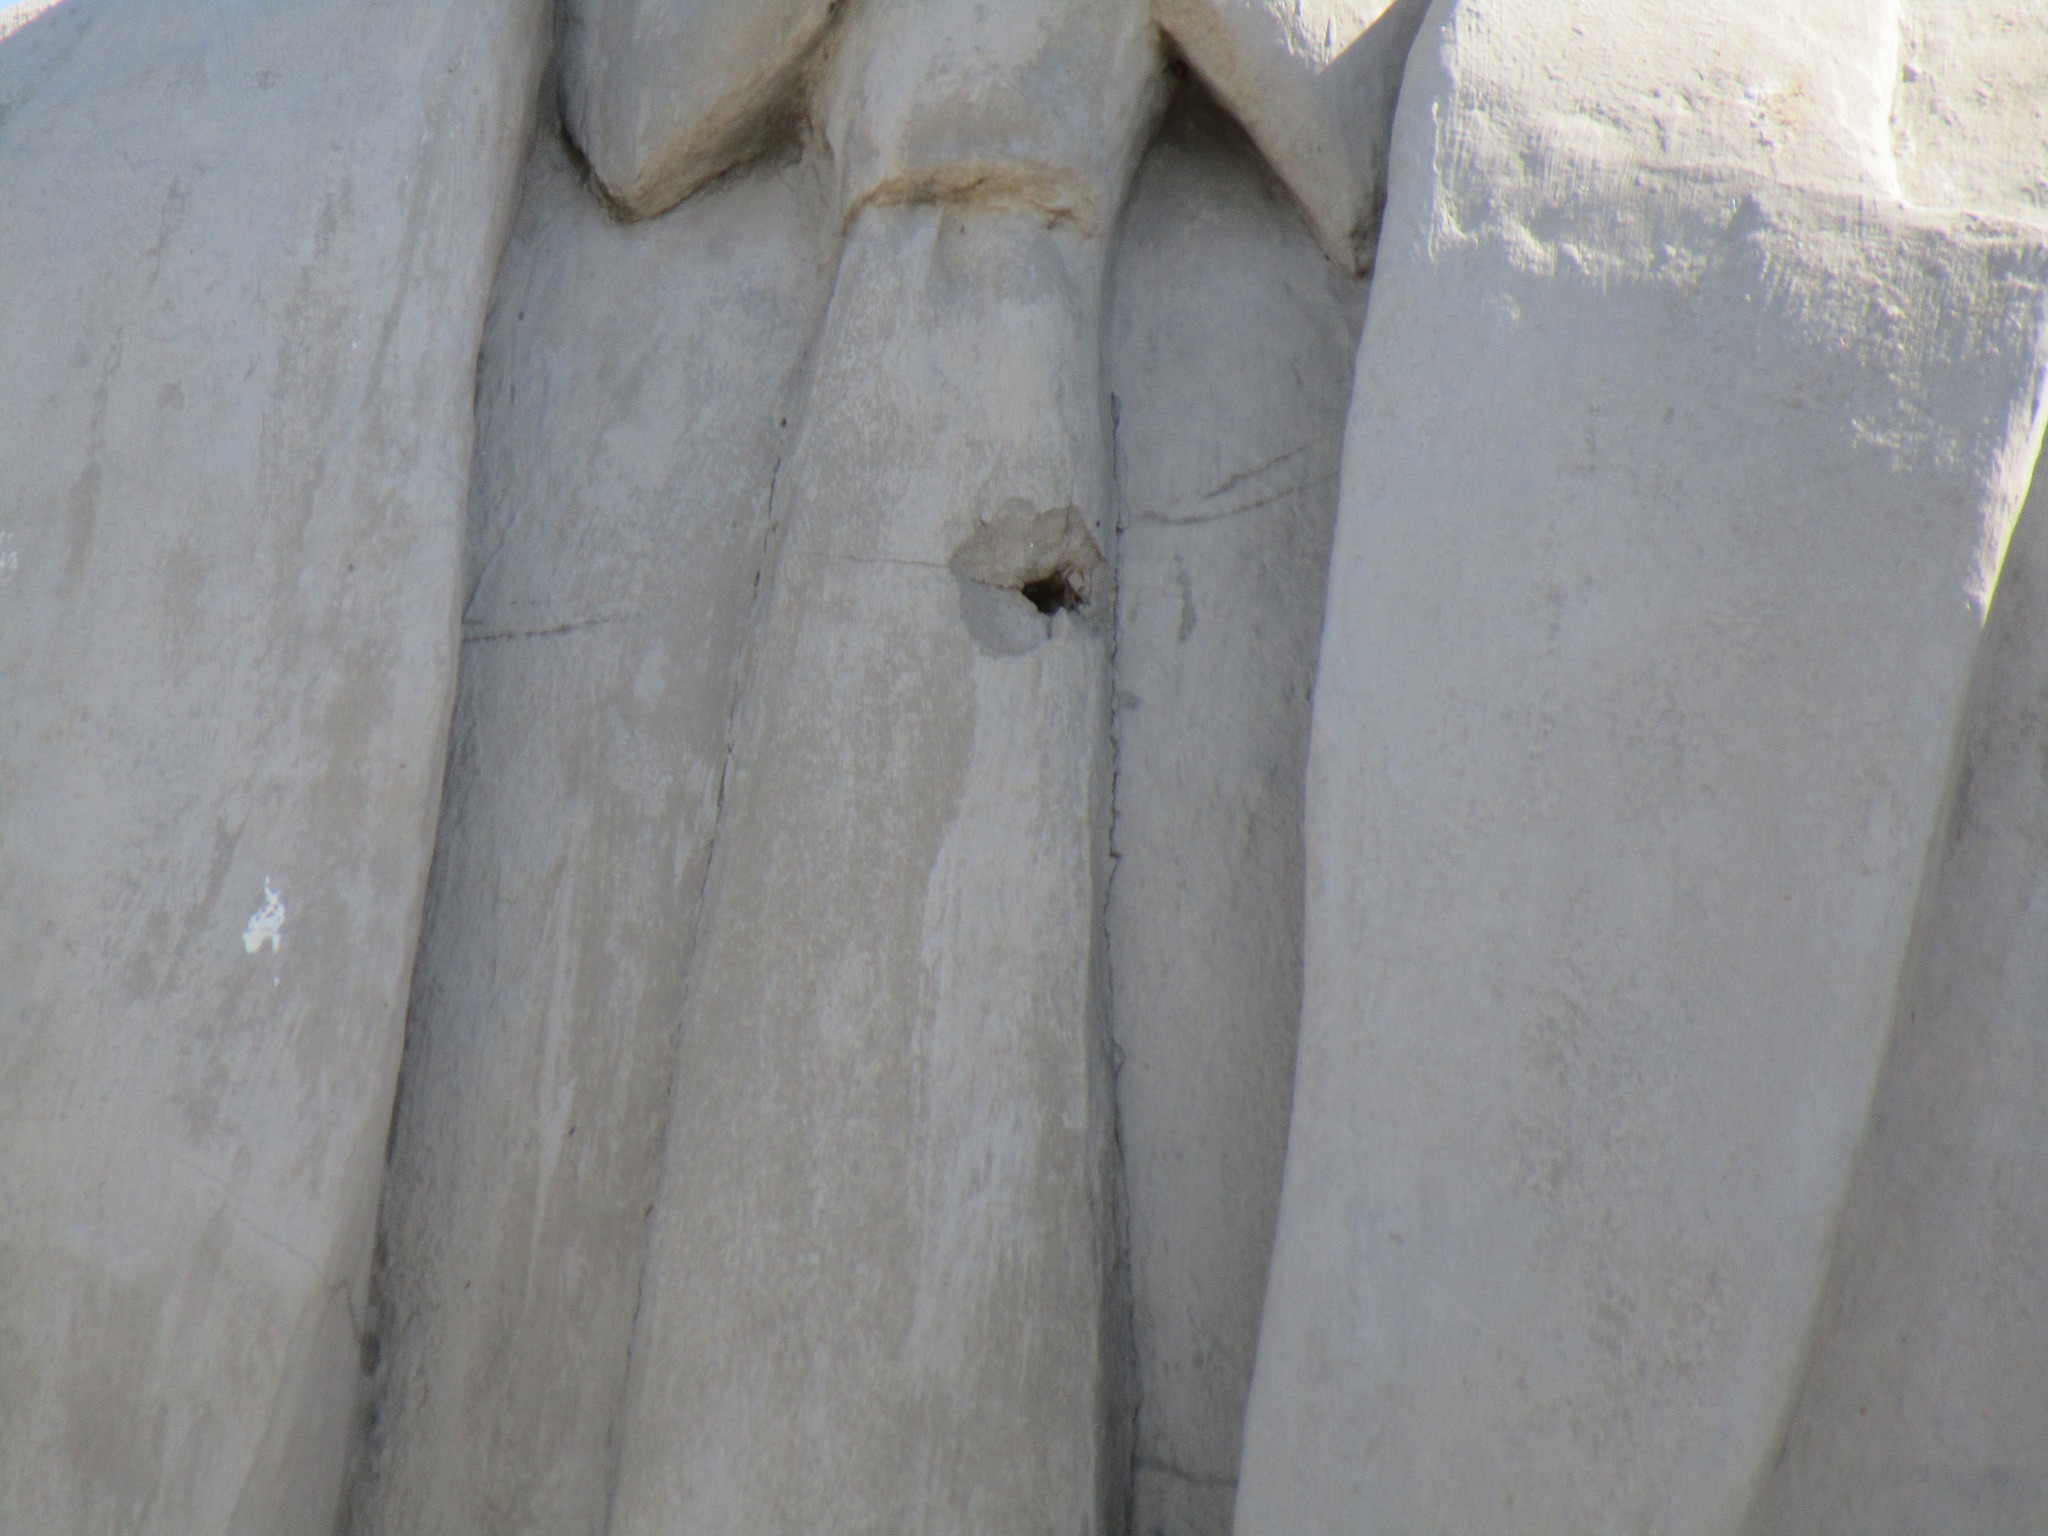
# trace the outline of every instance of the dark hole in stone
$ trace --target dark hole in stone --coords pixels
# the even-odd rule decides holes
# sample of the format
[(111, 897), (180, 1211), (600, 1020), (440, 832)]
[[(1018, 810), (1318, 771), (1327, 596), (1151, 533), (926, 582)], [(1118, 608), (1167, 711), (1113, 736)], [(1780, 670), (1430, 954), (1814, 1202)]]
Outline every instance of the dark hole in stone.
[(1069, 571), (1057, 570), (1048, 575), (1026, 582), (1017, 590), (1041, 612), (1047, 615), (1079, 608), (1083, 601), (1083, 596)]

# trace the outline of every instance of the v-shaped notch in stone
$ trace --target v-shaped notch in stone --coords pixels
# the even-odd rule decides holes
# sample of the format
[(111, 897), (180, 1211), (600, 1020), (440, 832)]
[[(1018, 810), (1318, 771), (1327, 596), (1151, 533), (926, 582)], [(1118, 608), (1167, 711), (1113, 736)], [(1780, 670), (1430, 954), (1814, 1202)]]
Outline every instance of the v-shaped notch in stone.
[(597, 188), (619, 214), (636, 219), (658, 215), (769, 143), (801, 102), (800, 79), (840, 0), (566, 0), (561, 48), (561, 106), (568, 133), (590, 166)]
[(1354, 273), (1369, 270), (1384, 190), (1395, 103), (1409, 48), (1427, 7), (1427, 0), (1154, 0), (1154, 18), (1218, 99), (1243, 125), (1272, 168), (1301, 204), (1320, 243), (1333, 260)]

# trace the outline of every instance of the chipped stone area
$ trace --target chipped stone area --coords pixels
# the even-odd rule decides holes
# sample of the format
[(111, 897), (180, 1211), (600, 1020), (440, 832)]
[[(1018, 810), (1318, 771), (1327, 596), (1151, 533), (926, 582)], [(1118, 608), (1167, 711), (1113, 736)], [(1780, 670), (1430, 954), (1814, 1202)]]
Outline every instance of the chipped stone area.
[(1108, 567), (1084, 517), (1073, 507), (1034, 510), (1019, 501), (985, 521), (956, 549), (948, 564), (959, 584), (961, 618), (978, 645), (995, 656), (1023, 655), (1053, 635), (1056, 616), (1067, 612), (1099, 629), (1110, 613)]
[(250, 917), (241, 936), (245, 953), (254, 957), (267, 945), (274, 955), (281, 946), (287, 914), (285, 903), (268, 876), (263, 882), (263, 902)]

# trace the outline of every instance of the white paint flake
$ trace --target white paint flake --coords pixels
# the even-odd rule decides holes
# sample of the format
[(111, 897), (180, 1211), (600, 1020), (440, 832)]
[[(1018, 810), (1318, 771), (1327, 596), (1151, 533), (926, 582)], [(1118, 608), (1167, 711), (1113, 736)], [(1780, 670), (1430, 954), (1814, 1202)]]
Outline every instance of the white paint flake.
[(249, 919), (243, 935), (243, 944), (247, 954), (255, 956), (267, 941), (273, 953), (278, 951), (287, 914), (286, 906), (267, 876), (264, 882), (264, 903)]

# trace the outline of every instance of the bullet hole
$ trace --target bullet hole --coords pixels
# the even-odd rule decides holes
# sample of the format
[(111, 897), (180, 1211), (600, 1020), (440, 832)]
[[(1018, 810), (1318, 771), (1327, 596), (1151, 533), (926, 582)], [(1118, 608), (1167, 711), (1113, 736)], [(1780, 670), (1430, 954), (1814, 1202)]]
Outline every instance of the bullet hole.
[(1078, 609), (1086, 599), (1072, 573), (1064, 570), (1057, 570), (1045, 576), (1026, 582), (1018, 589), (1021, 595), (1032, 603), (1040, 613), (1047, 615)]
[(1053, 621), (1061, 612), (1097, 628), (1104, 621), (1106, 576), (1103, 558), (1084, 519), (1073, 506), (1041, 508), (1015, 498), (979, 520), (973, 533), (957, 548), (948, 564), (960, 585), (961, 618), (973, 639), (990, 655), (1020, 656), (1053, 636)]

